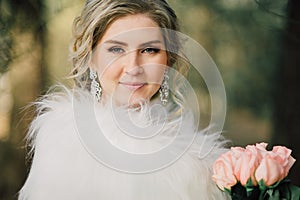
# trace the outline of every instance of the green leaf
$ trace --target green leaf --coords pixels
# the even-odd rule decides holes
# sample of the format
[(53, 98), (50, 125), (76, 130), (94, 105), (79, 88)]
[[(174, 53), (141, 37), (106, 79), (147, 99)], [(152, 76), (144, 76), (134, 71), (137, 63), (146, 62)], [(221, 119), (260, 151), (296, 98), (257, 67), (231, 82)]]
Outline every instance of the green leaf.
[(299, 200), (300, 198), (300, 188), (291, 184), (290, 180), (286, 179), (283, 180), (279, 182), (278, 182), (271, 186), (265, 186), (262, 181), (259, 183), (260, 187), (260, 189), (264, 189), (261, 193), (259, 199), (260, 200)]
[(299, 200), (300, 198), (300, 187), (298, 187), (294, 185), (290, 184), (289, 187), (290, 192), (291, 194), (291, 198), (289, 199), (294, 200)]
[(266, 193), (268, 194), (269, 198), (268, 199), (278, 200), (282, 199), (280, 197), (280, 193), (278, 189), (274, 188), (269, 188)]
[(249, 178), (245, 186), (247, 197), (250, 197), (256, 194), (253, 194), (258, 192), (255, 190), (259, 190), (260, 189), (256, 186), (254, 186), (251, 178)]
[(267, 190), (267, 187), (264, 183), (263, 179), (262, 179), (258, 182), (259, 188), (262, 192), (263, 191)]

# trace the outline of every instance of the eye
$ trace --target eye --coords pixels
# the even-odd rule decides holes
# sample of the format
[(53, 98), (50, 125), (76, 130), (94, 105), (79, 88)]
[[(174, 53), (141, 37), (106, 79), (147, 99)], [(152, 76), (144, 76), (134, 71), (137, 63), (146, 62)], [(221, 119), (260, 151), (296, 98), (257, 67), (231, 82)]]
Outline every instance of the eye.
[(154, 54), (159, 52), (161, 50), (159, 48), (149, 47), (150, 48), (146, 48), (141, 51), (143, 53)]
[(121, 54), (125, 52), (124, 49), (123, 49), (120, 47), (112, 47), (107, 50), (110, 52), (116, 54)]

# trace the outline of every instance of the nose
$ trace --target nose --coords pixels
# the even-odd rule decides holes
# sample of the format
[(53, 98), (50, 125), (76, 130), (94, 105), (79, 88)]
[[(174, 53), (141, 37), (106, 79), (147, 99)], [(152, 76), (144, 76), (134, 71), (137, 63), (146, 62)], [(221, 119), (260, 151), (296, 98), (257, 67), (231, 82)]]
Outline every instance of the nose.
[(136, 76), (144, 72), (143, 68), (140, 65), (139, 51), (138, 50), (134, 50), (130, 52), (126, 55), (127, 59), (126, 58), (127, 62), (125, 64), (124, 69), (126, 74), (133, 76)]

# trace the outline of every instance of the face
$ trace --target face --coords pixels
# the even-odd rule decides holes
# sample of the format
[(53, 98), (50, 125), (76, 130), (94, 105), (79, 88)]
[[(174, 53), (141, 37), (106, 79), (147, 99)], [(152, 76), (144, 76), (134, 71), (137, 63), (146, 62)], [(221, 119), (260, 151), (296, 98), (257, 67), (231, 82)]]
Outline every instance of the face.
[(159, 89), (162, 82), (164, 73), (167, 67), (167, 55), (165, 48), (164, 40), (158, 25), (148, 17), (139, 13), (138, 15), (131, 15), (120, 18), (114, 21), (108, 28), (101, 39), (98, 42), (93, 52), (92, 65), (93, 70), (97, 72), (102, 89), (102, 95), (101, 99), (105, 101), (109, 98), (112, 98), (117, 105), (123, 105), (134, 104), (141, 100), (150, 101), (153, 96)]

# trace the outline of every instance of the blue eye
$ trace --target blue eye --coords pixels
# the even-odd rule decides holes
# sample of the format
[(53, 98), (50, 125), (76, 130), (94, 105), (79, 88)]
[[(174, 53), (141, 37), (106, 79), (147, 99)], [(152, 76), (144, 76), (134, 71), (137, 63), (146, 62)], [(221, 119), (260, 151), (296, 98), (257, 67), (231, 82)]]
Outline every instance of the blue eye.
[(142, 53), (146, 53), (151, 54), (157, 53), (161, 50), (157, 48), (148, 47), (150, 48), (146, 48), (142, 50)]
[(120, 54), (125, 52), (124, 49), (123, 49), (119, 47), (112, 47), (108, 49), (108, 51), (113, 53), (116, 54)]

